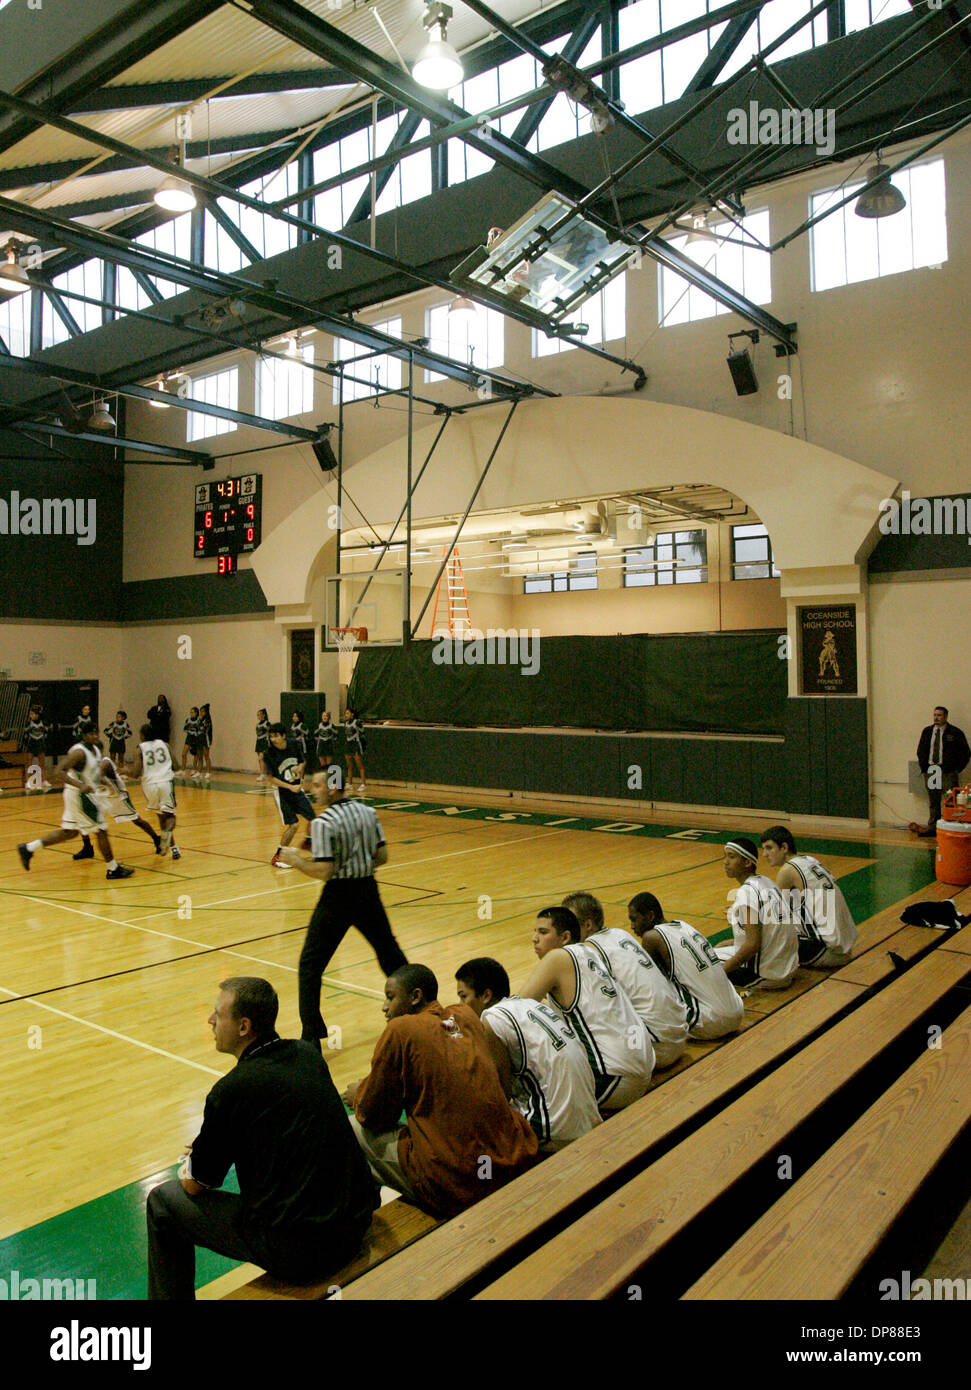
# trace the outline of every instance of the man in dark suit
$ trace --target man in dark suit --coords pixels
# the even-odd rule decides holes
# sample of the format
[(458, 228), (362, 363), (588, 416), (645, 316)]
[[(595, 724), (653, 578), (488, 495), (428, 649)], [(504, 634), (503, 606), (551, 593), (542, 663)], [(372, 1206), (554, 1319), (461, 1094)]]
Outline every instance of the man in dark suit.
[(948, 709), (939, 705), (933, 711), (933, 723), (922, 731), (917, 751), (917, 759), (928, 790), (929, 816), (927, 827), (918, 833), (923, 837), (935, 837), (937, 822), (941, 816), (942, 795), (959, 784), (959, 775), (971, 758), (971, 753), (966, 736), (960, 729), (948, 723)]

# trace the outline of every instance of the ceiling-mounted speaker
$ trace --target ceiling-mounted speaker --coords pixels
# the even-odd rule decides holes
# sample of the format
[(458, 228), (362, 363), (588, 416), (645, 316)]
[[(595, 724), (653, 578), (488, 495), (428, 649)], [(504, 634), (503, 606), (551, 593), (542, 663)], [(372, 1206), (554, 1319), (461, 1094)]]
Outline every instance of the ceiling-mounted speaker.
[(741, 396), (758, 393), (759, 387), (752, 362), (748, 349), (732, 350), (726, 358), (737, 394)]
[(327, 436), (325, 436), (313, 442), (311, 446), (321, 470), (325, 475), (335, 473), (338, 468), (338, 462), (336, 456)]

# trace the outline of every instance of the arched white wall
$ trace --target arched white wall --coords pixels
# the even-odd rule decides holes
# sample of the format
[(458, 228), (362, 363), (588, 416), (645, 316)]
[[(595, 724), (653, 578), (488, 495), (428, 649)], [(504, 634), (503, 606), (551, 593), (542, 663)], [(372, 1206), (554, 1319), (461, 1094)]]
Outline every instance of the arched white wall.
[[(707, 483), (727, 489), (748, 503), (770, 531), (776, 563), (784, 575), (808, 571), (851, 571), (867, 553), (882, 499), (893, 495), (898, 480), (824, 449), (771, 430), (712, 413), (633, 398), (571, 397), (528, 401), (518, 407), (476, 501), (476, 511), (688, 483)], [(501, 403), (451, 419), (412, 502), (415, 519), (463, 513), (507, 414), (508, 406)], [(322, 548), (333, 536), (325, 493), (311, 497), (265, 539), (252, 563), (268, 601), (275, 606), (309, 603), (311, 579)], [(400, 440), (373, 453), (349, 469), (345, 481), (372, 523), (393, 522), (405, 500), (406, 441)], [(415, 434), (412, 457), (416, 474), (438, 430), (438, 423)], [(358, 524), (352, 512), (344, 525)]]

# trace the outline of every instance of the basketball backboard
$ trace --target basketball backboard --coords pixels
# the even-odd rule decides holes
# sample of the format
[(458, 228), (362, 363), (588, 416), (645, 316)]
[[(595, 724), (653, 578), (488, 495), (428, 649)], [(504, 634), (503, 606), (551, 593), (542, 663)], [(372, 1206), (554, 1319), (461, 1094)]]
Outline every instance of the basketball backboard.
[(368, 571), (352, 571), (325, 577), (325, 613), (323, 639), (324, 650), (335, 651), (339, 649), (334, 630), (340, 628), (364, 629), (367, 636), (358, 638), (357, 647), (402, 645), (405, 610), (405, 587), (406, 573), (404, 569), (382, 568), (375, 575)]

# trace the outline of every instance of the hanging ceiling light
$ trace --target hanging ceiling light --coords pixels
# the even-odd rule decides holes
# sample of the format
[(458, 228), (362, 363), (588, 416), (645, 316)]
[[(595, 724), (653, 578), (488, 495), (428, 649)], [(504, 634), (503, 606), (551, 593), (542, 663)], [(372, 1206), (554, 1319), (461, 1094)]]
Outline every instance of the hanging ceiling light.
[[(175, 175), (168, 175), (154, 192), (154, 203), (164, 210), (175, 213), (191, 212), (197, 205), (196, 195), (190, 184)], [(181, 149), (173, 147), (169, 155), (170, 161), (184, 168), (185, 160), (184, 144)]]
[(463, 65), (455, 49), (446, 39), (446, 27), (453, 14), (450, 4), (437, 3), (427, 3), (423, 24), (430, 36), (411, 69), (414, 79), (422, 85), (434, 90), (446, 90), (461, 83), (464, 77)]
[(5, 247), (6, 261), (0, 267), (0, 294), (8, 296), (15, 296), (28, 291), (31, 287), (25, 270), (18, 262), (17, 255), (22, 246), (15, 239), (11, 239)]
[(478, 318), (478, 306), (470, 299), (461, 295), (452, 300), (448, 309), (448, 316), (449, 322), (461, 326), (470, 327)]
[(100, 432), (114, 432), (116, 427), (115, 418), (111, 415), (106, 398), (97, 398), (93, 403), (91, 412), (87, 424), (88, 429)]
[(891, 182), (889, 175), (889, 167), (880, 161), (880, 151), (877, 151), (877, 161), (867, 173), (867, 183), (875, 179), (880, 180), (860, 194), (854, 208), (856, 215), (866, 218), (880, 218), (892, 215), (901, 211), (907, 206), (906, 199), (899, 189)]

